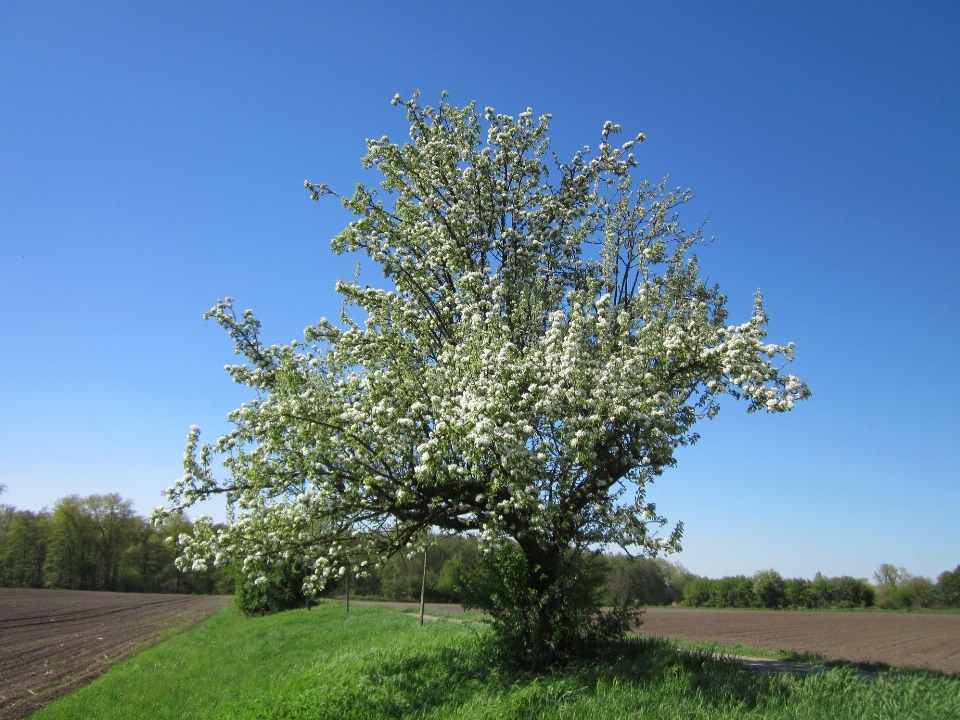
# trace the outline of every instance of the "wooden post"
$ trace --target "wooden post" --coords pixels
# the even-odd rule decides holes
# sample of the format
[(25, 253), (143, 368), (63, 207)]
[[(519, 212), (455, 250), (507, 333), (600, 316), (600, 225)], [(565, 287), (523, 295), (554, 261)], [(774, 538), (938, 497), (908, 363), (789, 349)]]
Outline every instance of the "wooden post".
[(427, 569), (427, 551), (425, 547), (423, 562), (423, 570), (421, 591), (419, 624), (422, 626), (424, 622), (425, 596), (425, 584)]

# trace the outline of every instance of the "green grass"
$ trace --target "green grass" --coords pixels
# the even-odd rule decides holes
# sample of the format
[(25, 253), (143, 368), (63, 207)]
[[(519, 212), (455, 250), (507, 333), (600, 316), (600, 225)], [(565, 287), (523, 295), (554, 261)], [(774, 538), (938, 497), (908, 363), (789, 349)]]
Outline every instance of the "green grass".
[(667, 641), (633, 638), (600, 663), (588, 663), (543, 676), (497, 671), (485, 665), (478, 640), (488, 629), (471, 618), (462, 622), (430, 621), (421, 628), (413, 617), (386, 608), (354, 607), (346, 617), (341, 605), (327, 605), (248, 620), (231, 607), (206, 622), (114, 668), (94, 682), (35, 714), (36, 720), (63, 718), (338, 718), (671, 718), (960, 718), (960, 678), (927, 673), (887, 673), (870, 682), (847, 668), (805, 677), (754, 672), (702, 650), (684, 650)]

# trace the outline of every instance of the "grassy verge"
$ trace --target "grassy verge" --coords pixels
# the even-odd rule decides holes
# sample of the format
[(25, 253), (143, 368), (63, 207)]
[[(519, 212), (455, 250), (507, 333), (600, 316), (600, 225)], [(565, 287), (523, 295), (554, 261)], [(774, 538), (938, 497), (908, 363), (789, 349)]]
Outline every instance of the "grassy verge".
[(478, 641), (487, 629), (475, 622), (427, 622), (422, 628), (409, 616), (386, 608), (356, 607), (345, 617), (342, 606), (332, 604), (255, 619), (244, 618), (231, 608), (187, 632), (117, 666), (90, 685), (54, 703), (33, 717), (39, 720), (66, 718), (472, 718), (811, 718), (960, 718), (960, 678), (924, 673), (888, 673), (871, 682), (846, 669), (807, 677), (752, 672), (701, 649), (683, 649), (663, 640), (632, 638), (600, 662), (584, 664), (541, 677), (497, 671), (485, 665)]

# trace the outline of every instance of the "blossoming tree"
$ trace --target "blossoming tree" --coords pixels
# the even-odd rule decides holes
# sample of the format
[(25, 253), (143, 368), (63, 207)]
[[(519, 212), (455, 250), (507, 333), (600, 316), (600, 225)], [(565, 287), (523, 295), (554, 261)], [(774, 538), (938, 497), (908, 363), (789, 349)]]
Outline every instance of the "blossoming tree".
[[(676, 213), (692, 193), (633, 180), (635, 140), (613, 145), (619, 126), (606, 122), (595, 153), (585, 146), (566, 163), (549, 154), (548, 115), (535, 118), (530, 109), (515, 117), (450, 104), (443, 96), (437, 108), (419, 105), (416, 94), (405, 102), (411, 141), (399, 146), (386, 137), (368, 142), (363, 164), (384, 176), (377, 189), (361, 185), (344, 198), (323, 184), (304, 183), (314, 199), (333, 194), (357, 217), (332, 242), (333, 252), (361, 251), (381, 267), (388, 286), (377, 288), (340, 280), (335, 289), (355, 310), (305, 329), (305, 341), (266, 347), (259, 338), (259, 324), (250, 311), (236, 315), (229, 297), (207, 312), (229, 332), (244, 363), (226, 368), (234, 380), (256, 390), (256, 397), (229, 415), (234, 428), (212, 445), (200, 445), (197, 427), (190, 430), (183, 478), (167, 491), (169, 504), (155, 512), (158, 518), (223, 493), (231, 509), (226, 527), (199, 518), (179, 562), (195, 567), (238, 560), (253, 579), (275, 562), (296, 560), (308, 569), (308, 591), (416, 546), (430, 529), (473, 534), (493, 555), (509, 549), (524, 600), (500, 591), (486, 603), (495, 617), (522, 616), (520, 633), (542, 664), (553, 660), (589, 622), (567, 631), (572, 615), (596, 617), (596, 597), (571, 609), (565, 604), (578, 568), (569, 561), (589, 549), (613, 545), (652, 554), (679, 550), (682, 524), (663, 534), (666, 521), (646, 499), (646, 485), (673, 463), (676, 448), (696, 441), (695, 422), (716, 415), (722, 394), (746, 401), (748, 411), (785, 412), (810, 393), (798, 377), (780, 372), (794, 348), (765, 342), (766, 317), (758, 294), (750, 320), (728, 325), (724, 296), (701, 280), (693, 250), (702, 233), (684, 231)], [(214, 454), (222, 455), (228, 478), (216, 479), (210, 465)]]

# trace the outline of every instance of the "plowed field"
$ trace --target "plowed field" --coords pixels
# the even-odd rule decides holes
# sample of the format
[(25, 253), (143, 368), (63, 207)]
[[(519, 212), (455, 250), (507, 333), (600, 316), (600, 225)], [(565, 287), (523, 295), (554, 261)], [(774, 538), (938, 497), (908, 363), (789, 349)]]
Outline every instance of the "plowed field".
[(53, 590), (0, 589), (0, 719), (9, 720), (25, 717), (41, 706), (91, 680), (116, 662), (208, 618), (231, 602), (231, 596), (206, 596), (111, 593)]
[[(638, 634), (702, 642), (717, 641), (728, 648), (736, 644), (775, 651), (784, 650), (813, 653), (829, 659), (869, 663), (882, 663), (895, 667), (913, 667), (953, 674), (960, 673), (960, 614), (923, 614), (870, 611), (797, 611), (648, 608)], [(454, 613), (462, 611), (459, 605), (448, 604), (427, 604), (427, 611)], [(410, 603), (368, 603), (410, 610), (420, 606)]]
[(960, 614), (925, 614), (882, 612), (723, 610), (650, 608), (645, 615), (640, 634), (703, 642), (717, 641), (728, 647), (737, 643), (769, 650), (789, 650), (814, 653), (828, 658), (856, 662), (884, 663), (891, 666), (921, 668), (947, 673), (960, 673)]

